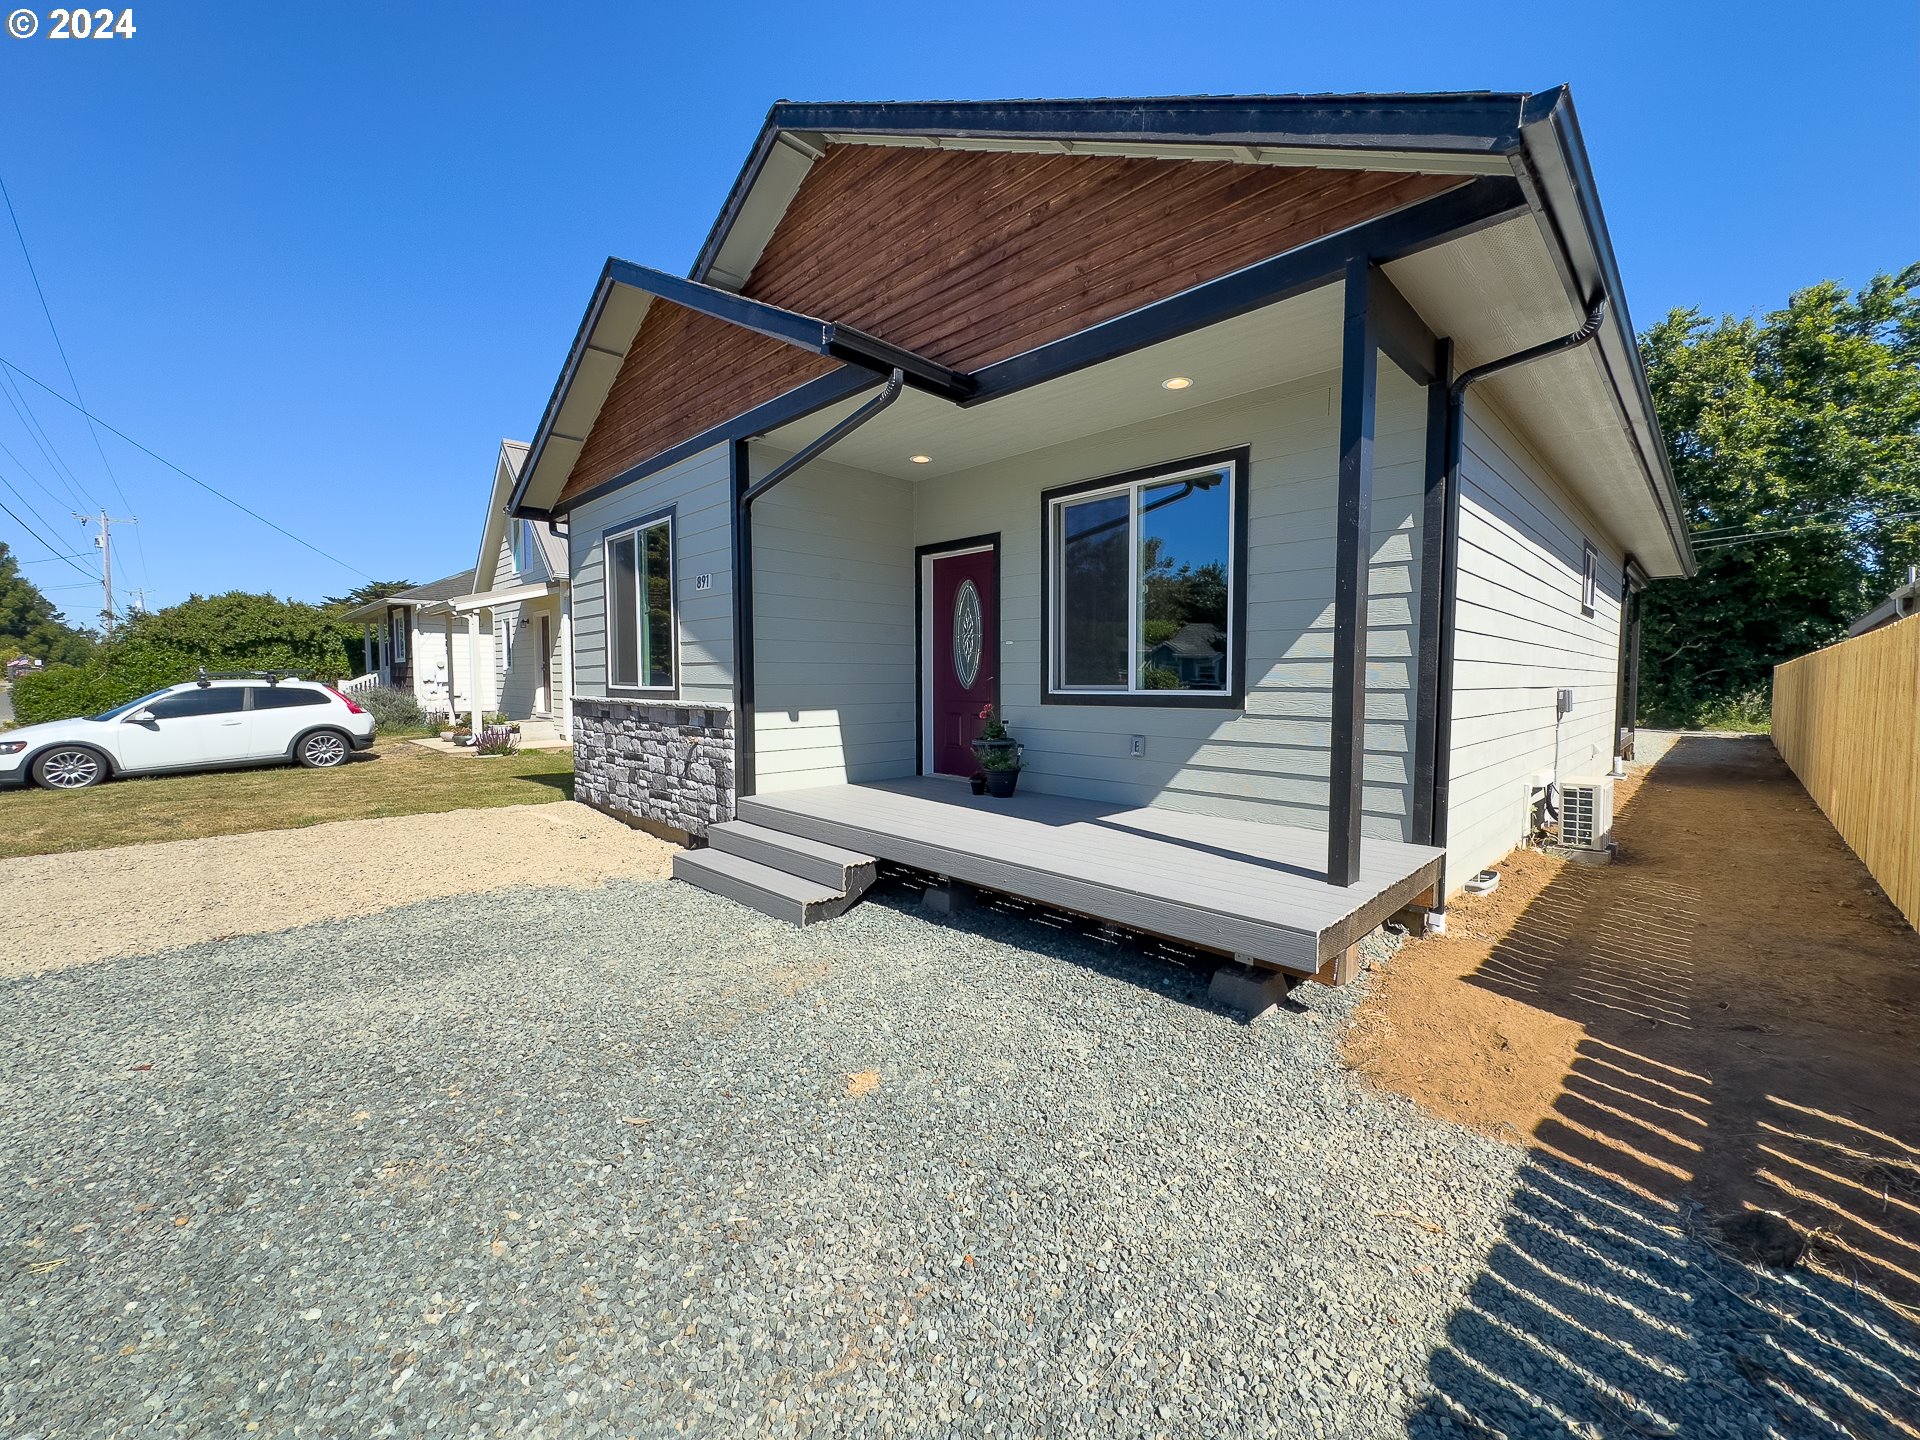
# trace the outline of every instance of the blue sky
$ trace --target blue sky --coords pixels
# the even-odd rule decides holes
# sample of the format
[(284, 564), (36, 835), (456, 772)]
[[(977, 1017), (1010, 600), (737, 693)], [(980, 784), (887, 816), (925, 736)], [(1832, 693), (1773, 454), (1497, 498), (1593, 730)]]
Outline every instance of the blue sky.
[[(1803, 8), (1780, 3), (1506, 7), (1097, 4), (960, 7), (432, 3), (276, 2), (135, 5), (133, 39), (74, 41), (27, 40), (0, 37), (0, 166), (88, 407), (132, 437), (368, 575), (426, 580), (471, 565), (497, 441), (534, 428), (601, 263), (608, 253), (684, 271), (773, 99), (877, 99), (1260, 91), (1534, 89), (1572, 82), (1637, 324), (1680, 304), (1745, 314), (1824, 276), (1855, 282), (1920, 258), (1920, 12), (1907, 0)], [(116, 549), (116, 574), (160, 606), (195, 590), (262, 589), (311, 599), (363, 578), (245, 517), (111, 436), (103, 437), (123, 501), (73, 413), (22, 381), (49, 444), (87, 497), (142, 521)], [(57, 388), (67, 380), (11, 228), (0, 214), (0, 355)], [(85, 544), (65, 483), (1, 395), (0, 468), (64, 542)], [(45, 584), (84, 586), (83, 578), (0, 514), (0, 534)], [(97, 598), (82, 587), (50, 592), (76, 616), (91, 617)]]

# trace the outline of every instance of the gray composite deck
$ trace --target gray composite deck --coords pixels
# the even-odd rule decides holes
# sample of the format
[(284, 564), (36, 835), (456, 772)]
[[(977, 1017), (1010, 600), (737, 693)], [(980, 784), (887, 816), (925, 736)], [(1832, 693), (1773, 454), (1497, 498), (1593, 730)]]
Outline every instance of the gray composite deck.
[(1025, 792), (1007, 800), (973, 796), (963, 782), (927, 777), (861, 785), (838, 785), (743, 798), (737, 808), (743, 820), (1133, 928), (1309, 975), (1436, 882), (1443, 851), (1384, 839), (1363, 842), (1360, 882), (1348, 888), (1325, 882), (1326, 836), (1319, 831), (1208, 816), (1160, 808), (1135, 808)]

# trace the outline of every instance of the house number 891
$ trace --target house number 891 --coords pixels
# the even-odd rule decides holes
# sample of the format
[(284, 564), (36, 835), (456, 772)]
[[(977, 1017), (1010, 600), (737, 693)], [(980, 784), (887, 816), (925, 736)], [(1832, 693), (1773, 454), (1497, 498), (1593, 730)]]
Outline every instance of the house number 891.
[(48, 13), (52, 25), (47, 38), (56, 40), (66, 38), (93, 39), (133, 38), (136, 31), (130, 7), (120, 12), (117, 21), (111, 9), (103, 8), (96, 10), (55, 8)]

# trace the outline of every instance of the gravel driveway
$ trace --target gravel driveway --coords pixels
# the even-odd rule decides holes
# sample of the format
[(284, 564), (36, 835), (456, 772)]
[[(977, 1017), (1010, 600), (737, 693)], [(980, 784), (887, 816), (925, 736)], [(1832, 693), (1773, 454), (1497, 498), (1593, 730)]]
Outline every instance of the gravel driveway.
[[(1245, 1027), (1205, 1008), (1199, 978), (981, 910), (940, 926), (882, 902), (803, 933), (682, 886), (617, 879), (600, 890), (525, 889), (431, 901), (360, 919), (66, 969), (0, 985), (4, 1275), (0, 1328), (0, 1432), (16, 1436), (213, 1435), (1241, 1435), (1374, 1437), (1389, 1434), (1790, 1434), (1726, 1347), (1732, 1292), (1770, 1284), (1607, 1203), (1569, 1220), (1563, 1191), (1531, 1177), (1523, 1154), (1361, 1089), (1334, 1057), (1352, 995), (1305, 987), (1306, 1008)], [(1536, 1374), (1548, 1362), (1511, 1334), (1585, 1335), (1631, 1274), (1647, 1396), (1608, 1400), (1632, 1425), (1593, 1425)], [(1545, 1324), (1488, 1266), (1516, 1225), (1569, 1232), (1551, 1254), (1567, 1321)], [(1622, 1370), (1605, 1335), (1587, 1340), (1602, 1380)], [(1463, 1395), (1495, 1430), (1455, 1426)]]

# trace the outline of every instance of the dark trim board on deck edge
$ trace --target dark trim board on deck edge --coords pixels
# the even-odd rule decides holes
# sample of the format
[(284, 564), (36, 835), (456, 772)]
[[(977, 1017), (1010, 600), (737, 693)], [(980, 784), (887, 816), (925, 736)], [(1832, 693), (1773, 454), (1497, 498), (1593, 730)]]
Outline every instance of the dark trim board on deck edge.
[(1379, 840), (1368, 845), (1369, 882), (1348, 888), (1328, 885), (1317, 871), (1325, 850), (1321, 832), (1142, 807), (1107, 805), (1044, 794), (975, 800), (959, 782), (919, 778), (868, 785), (828, 786), (741, 799), (736, 810), (742, 820), (1206, 949), (1308, 977), (1435, 884), (1442, 856), (1431, 848)]

